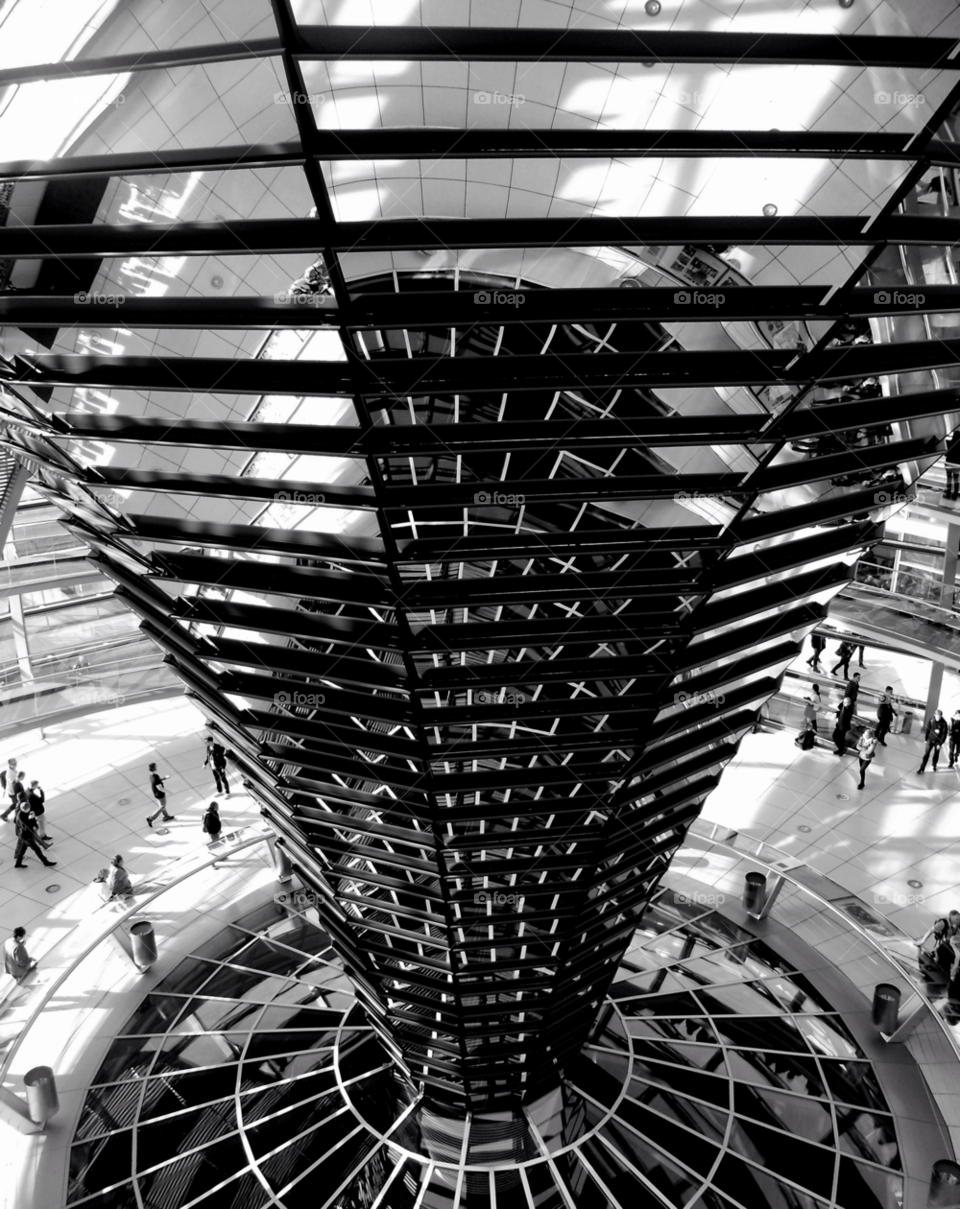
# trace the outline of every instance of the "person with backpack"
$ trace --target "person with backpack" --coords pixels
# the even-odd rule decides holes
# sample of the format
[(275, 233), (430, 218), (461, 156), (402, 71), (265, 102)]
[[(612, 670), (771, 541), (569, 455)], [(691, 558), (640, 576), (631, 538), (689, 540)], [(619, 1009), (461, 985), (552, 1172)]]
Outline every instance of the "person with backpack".
[(823, 635), (816, 633), (811, 635), (811, 643), (813, 651), (812, 657), (805, 662), (815, 671), (820, 671), (820, 658), (827, 645), (827, 640)]
[(838, 662), (831, 671), (831, 675), (836, 676), (838, 668), (843, 668), (843, 676), (845, 680), (850, 680), (849, 663), (851, 658), (856, 648), (850, 642), (842, 641), (837, 648)]
[(206, 756), (203, 767), (210, 766), (214, 776), (218, 793), (229, 796), (230, 792), (227, 777), (227, 768), (225, 748), (209, 734), (206, 738)]
[(918, 773), (924, 773), (932, 753), (933, 770), (936, 772), (941, 749), (948, 736), (948, 725), (941, 710), (937, 709), (934, 717), (928, 721), (924, 734), (926, 742), (925, 750)]
[(897, 713), (893, 706), (892, 686), (886, 686), (884, 696), (878, 705), (877, 710), (878, 725), (876, 729), (877, 742), (882, 746), (886, 746), (885, 737), (889, 732)]
[(212, 801), (208, 807), (203, 817), (202, 824), (204, 833), (208, 835), (208, 843), (212, 846), (219, 841), (222, 829), (222, 822), (219, 815), (219, 811), (218, 802)]
[(164, 786), (164, 779), (157, 771), (157, 764), (152, 762), (149, 766), (151, 790), (155, 798), (160, 804), (154, 814), (147, 817), (147, 822), (151, 829), (156, 818), (162, 814), (164, 821), (172, 821), (175, 817), (167, 812), (166, 805), (166, 796)]

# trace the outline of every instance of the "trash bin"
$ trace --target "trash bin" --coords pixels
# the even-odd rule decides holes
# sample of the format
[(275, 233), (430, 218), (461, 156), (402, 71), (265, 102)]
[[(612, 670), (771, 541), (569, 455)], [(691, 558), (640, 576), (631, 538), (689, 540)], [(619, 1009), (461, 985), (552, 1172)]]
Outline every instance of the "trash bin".
[(142, 972), (151, 967), (157, 961), (158, 955), (157, 944), (153, 924), (146, 920), (139, 920), (130, 927), (133, 961)]
[(277, 881), (284, 882), (291, 880), (293, 873), (293, 867), (289, 855), (283, 846), (279, 844), (276, 837), (271, 837), (268, 842), (274, 865)]
[(758, 872), (750, 872), (745, 875), (745, 881), (743, 895), (743, 906), (750, 913), (759, 914), (763, 909), (766, 899), (766, 876)]
[(901, 992), (899, 988), (890, 984), (878, 984), (875, 988), (872, 1009), (872, 1021), (879, 1031), (889, 1036), (895, 1032), (897, 1027)]
[(37, 1066), (28, 1071), (24, 1077), (30, 1119), (43, 1128), (59, 1109), (59, 1102), (54, 1073), (49, 1066)]
[(951, 1160), (940, 1160), (933, 1164), (931, 1181), (929, 1190), (928, 1209), (954, 1209), (960, 1205), (960, 1164)]
[(900, 729), (900, 733), (905, 734), (910, 734), (912, 731), (915, 715), (912, 711), (904, 711), (902, 715), (902, 725)]

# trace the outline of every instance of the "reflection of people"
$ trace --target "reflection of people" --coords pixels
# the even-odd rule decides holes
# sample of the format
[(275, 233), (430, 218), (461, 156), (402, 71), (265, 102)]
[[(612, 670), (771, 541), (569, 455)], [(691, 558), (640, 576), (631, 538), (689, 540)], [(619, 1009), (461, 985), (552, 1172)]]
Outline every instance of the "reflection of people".
[(947, 483), (946, 489), (941, 498), (948, 501), (956, 501), (960, 495), (960, 433), (954, 433), (947, 441), (945, 453), (945, 468)]
[(83, 678), (83, 674), (89, 666), (84, 656), (80, 654), (71, 669), (73, 676), (74, 684), (79, 684)]

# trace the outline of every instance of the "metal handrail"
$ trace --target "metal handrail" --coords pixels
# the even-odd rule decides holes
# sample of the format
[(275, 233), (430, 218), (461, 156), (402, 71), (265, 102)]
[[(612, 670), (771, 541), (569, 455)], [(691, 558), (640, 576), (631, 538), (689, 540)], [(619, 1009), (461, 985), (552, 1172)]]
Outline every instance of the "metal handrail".
[[(106, 929), (98, 934), (67, 966), (55, 979), (40, 997), (39, 1001), (28, 1017), (4, 1058), (0, 1071), (0, 1086), (9, 1078), (9, 1071), (22, 1043), (48, 1003), (64, 983), (104, 940), (135, 914), (141, 913), (156, 899), (179, 885), (194, 874), (223, 861), (238, 852), (255, 844), (266, 842), (272, 833), (264, 824), (263, 829), (259, 834), (240, 840), (230, 848), (208, 856), (201, 862), (150, 893), (146, 899), (129, 907)], [(1, 1003), (5, 1002), (19, 985), (15, 983), (13, 988), (9, 988)], [(108, 905), (105, 901), (95, 909), (100, 910)], [(46, 953), (43, 959), (48, 961), (50, 954)], [(64, 944), (65, 938), (57, 943)]]
[(942, 620), (937, 622), (952, 629), (960, 629), (960, 616), (955, 610), (946, 608), (924, 598), (911, 596), (855, 581), (852, 581), (845, 585), (840, 595), (848, 598), (855, 592), (859, 592), (869, 595), (877, 595), (892, 600), (899, 600), (913, 609), (918, 605), (942, 615)]
[[(887, 964), (893, 967), (935, 1020), (960, 1061), (960, 1038), (956, 1037), (928, 997), (925, 988), (904, 964), (903, 960), (886, 948), (870, 933), (844, 912), (835, 907), (831, 901), (791, 875), (789, 871), (760, 855), (764, 847), (781, 859), (790, 855), (773, 848), (762, 841), (749, 841), (757, 845), (756, 853), (745, 851), (734, 844), (715, 838), (717, 830), (730, 827), (719, 822), (711, 822), (701, 816), (691, 827), (689, 835), (740, 859), (763, 867), (776, 878), (782, 878), (836, 917), (846, 929), (855, 933)], [(685, 871), (688, 876), (697, 880), (695, 870)], [(904, 940), (912, 945), (917, 943), (904, 933)], [(700, 828), (710, 828), (710, 835), (701, 834)], [(884, 918), (886, 926), (896, 927)], [(776, 916), (776, 905), (769, 914)]]

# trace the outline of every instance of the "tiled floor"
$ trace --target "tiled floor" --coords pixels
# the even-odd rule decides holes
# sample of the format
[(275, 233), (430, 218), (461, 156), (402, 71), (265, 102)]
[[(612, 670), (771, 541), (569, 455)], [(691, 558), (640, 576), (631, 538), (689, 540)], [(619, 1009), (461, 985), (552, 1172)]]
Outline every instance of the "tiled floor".
[[(15, 838), (12, 822), (0, 823), (0, 910), (4, 936), (18, 924), (28, 929), (28, 950), (42, 962), (43, 954), (102, 901), (92, 879), (114, 854), (122, 853), (134, 883), (148, 878), (175, 859), (206, 848), (201, 825), (202, 807), (211, 800), (219, 800), (225, 831), (259, 820), (259, 810), (248, 796), (239, 792), (239, 777), (230, 783), (235, 792), (228, 798), (218, 797), (210, 770), (204, 767), (204, 720), (195, 706), (181, 696), (92, 714), (51, 727), (14, 736), (0, 743), (0, 765), (15, 754), (29, 781), (38, 778), (47, 794), (47, 831), (56, 840), (47, 855), (58, 862), (56, 869), (43, 868), (32, 853), (27, 853), (25, 871), (13, 868)], [(147, 826), (146, 817), (156, 807), (149, 791), (147, 765), (154, 761), (167, 780), (168, 809), (177, 816), (164, 834)], [(0, 997), (9, 980), (0, 974)]]
[[(749, 735), (706, 804), (703, 817), (770, 843), (828, 875), (915, 937), (921, 935), (933, 919), (960, 904), (960, 771), (947, 769), (945, 753), (937, 773), (917, 774), (922, 748), (919, 739), (891, 734), (868, 770), (863, 791), (858, 791), (858, 760), (852, 755), (841, 758), (823, 748), (801, 753), (793, 744), (794, 731)], [(909, 886), (910, 879), (923, 883), (921, 887)]]

